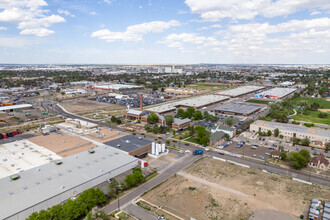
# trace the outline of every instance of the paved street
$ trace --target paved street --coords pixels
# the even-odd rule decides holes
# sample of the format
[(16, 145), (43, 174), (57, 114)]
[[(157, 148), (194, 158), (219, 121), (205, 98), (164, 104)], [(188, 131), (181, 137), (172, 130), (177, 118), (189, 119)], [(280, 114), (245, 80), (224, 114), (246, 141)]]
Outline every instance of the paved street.
[[(125, 195), (120, 198), (120, 206), (127, 206), (130, 202), (144, 193), (150, 190), (154, 187), (163, 182), (167, 180), (168, 178), (177, 173), (194, 162), (198, 160), (202, 156), (194, 156), (190, 154), (186, 154), (184, 157), (180, 158), (177, 162), (173, 163), (172, 163), (162, 170), (161, 169), (160, 174), (148, 182), (138, 187), (132, 191)], [(118, 208), (118, 204), (117, 200), (102, 208), (102, 211), (105, 211), (106, 213), (110, 213), (112, 212)]]

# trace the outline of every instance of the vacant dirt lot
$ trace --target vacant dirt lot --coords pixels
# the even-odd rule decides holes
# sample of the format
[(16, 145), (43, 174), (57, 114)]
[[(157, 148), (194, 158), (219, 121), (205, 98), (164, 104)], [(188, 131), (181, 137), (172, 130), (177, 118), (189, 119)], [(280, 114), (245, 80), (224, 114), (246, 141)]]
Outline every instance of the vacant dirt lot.
[(76, 99), (66, 100), (62, 102), (61, 101), (61, 106), (65, 108), (67, 111), (75, 113), (83, 114), (94, 113), (97, 111), (102, 111), (100, 110), (109, 111), (120, 110), (127, 109), (125, 108), (127, 107), (114, 104), (99, 102), (91, 100), (84, 98), (80, 98), (82, 99)]
[(186, 219), (190, 217), (197, 219), (250, 219), (259, 220), (264, 219), (265, 213), (269, 213), (272, 217), (281, 216), (282, 220), (288, 220), (295, 219), (306, 212), (312, 198), (326, 199), (330, 197), (330, 190), (319, 186), (311, 186), (278, 176), (270, 174), (266, 174), (256, 169), (250, 169), (208, 158), (205, 158), (188, 167), (187, 169), (171, 178), (155, 189), (143, 196), (144, 199), (154, 204), (164, 206), (164, 208)]

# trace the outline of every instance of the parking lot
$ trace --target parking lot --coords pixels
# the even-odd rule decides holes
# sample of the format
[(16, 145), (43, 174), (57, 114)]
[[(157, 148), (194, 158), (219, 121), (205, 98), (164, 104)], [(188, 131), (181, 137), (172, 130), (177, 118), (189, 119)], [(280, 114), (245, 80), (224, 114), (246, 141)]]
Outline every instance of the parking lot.
[[(226, 146), (223, 150), (227, 151), (231, 153), (244, 155), (261, 159), (266, 159), (270, 156), (268, 156), (264, 153), (269, 153), (269, 154), (274, 150), (264, 147), (260, 146), (255, 149), (253, 149), (250, 147), (254, 145), (246, 144), (246, 143), (240, 148), (236, 148), (238, 142), (235, 142), (235, 140), (232, 144), (227, 147)], [(263, 158), (259, 157), (261, 156), (265, 158)]]

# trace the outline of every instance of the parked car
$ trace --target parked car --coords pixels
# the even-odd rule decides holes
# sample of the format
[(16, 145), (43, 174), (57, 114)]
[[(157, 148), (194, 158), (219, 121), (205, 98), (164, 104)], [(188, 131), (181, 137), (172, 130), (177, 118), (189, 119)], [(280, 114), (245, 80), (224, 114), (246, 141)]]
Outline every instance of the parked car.
[(178, 153), (183, 154), (184, 154), (184, 151), (183, 150), (179, 150)]
[(267, 152), (266, 151), (265, 155), (270, 156), (271, 154)]
[(219, 152), (220, 155), (226, 155), (222, 152)]
[(255, 145), (251, 146), (251, 149), (255, 149), (254, 150), (258, 148), (256, 147), (258, 146)]
[(187, 146), (189, 146), (189, 144), (187, 143), (184, 144)]
[(269, 165), (269, 163), (268, 162), (264, 162), (264, 165)]
[(260, 155), (259, 154), (259, 158), (264, 160), (266, 158), (264, 156)]
[(251, 155), (254, 157), (257, 157), (257, 155), (255, 154)]

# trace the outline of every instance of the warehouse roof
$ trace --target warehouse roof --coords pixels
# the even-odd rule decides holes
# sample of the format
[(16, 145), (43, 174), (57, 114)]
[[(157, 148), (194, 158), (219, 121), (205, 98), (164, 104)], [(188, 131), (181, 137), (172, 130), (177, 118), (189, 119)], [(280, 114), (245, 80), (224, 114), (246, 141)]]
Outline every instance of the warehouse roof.
[(226, 112), (229, 112), (241, 114), (251, 114), (256, 111), (260, 109), (262, 107), (258, 105), (247, 104), (243, 103), (228, 103), (228, 104), (217, 107), (215, 110)]
[(286, 88), (276, 87), (258, 94), (255, 96), (268, 96), (277, 97), (281, 98), (286, 96), (292, 93), (298, 89), (294, 88)]
[(228, 99), (228, 97), (216, 95), (206, 95), (202, 96), (199, 96), (187, 99), (184, 100), (171, 103), (162, 105), (155, 107), (146, 109), (147, 111), (160, 113), (168, 111), (174, 111), (179, 106), (192, 107), (199, 108), (207, 105), (214, 104), (219, 102), (224, 101)]
[(175, 103), (167, 103), (169, 104), (165, 104), (158, 106), (146, 109), (146, 111), (154, 112), (159, 113), (170, 111), (172, 111), (176, 110), (176, 108)]
[(142, 86), (139, 86), (131, 84), (103, 84), (101, 85), (94, 85), (93, 87), (96, 89), (102, 89), (113, 90), (128, 89), (143, 88)]
[(137, 137), (134, 135), (129, 135), (107, 142), (105, 142), (105, 144), (115, 148), (129, 153), (130, 152), (131, 152), (146, 146), (152, 143), (153, 142), (145, 138)]
[(139, 115), (143, 113), (142, 111), (138, 110), (131, 109), (126, 112), (129, 114), (136, 115), (140, 116)]
[(233, 89), (222, 91), (216, 94), (218, 95), (222, 95), (234, 97), (246, 94), (263, 89), (265, 87), (261, 86), (244, 86), (240, 87)]
[(12, 180), (8, 177), (0, 179), (0, 188), (2, 189), (0, 193), (0, 204), (1, 210), (0, 215), (0, 219), (4, 219), (24, 210), (34, 206), (44, 201), (48, 200), (48, 205), (52, 206), (57, 204), (68, 198), (62, 197), (57, 199), (53, 198), (58, 195), (87, 182), (94, 180), (93, 184), (97, 183), (98, 177), (108, 173), (108, 178), (114, 177), (132, 168), (136, 165), (137, 159), (118, 150), (104, 145), (93, 149), (96, 151), (91, 155), (87, 151), (61, 159), (62, 164), (57, 165), (53, 162), (19, 173), (20, 178), (16, 180)]
[(201, 96), (195, 97), (177, 102), (175, 104), (176, 106), (180, 106), (180, 105), (188, 107), (197, 107), (197, 108), (212, 104), (223, 101), (228, 99), (228, 97), (215, 95), (203, 95), (205, 96)]
[(6, 106), (0, 107), (0, 111), (12, 110), (15, 109), (30, 108), (33, 106), (29, 104), (19, 104), (21, 105), (16, 105)]

